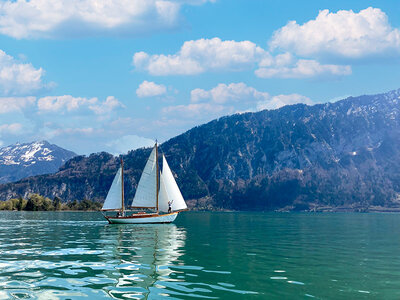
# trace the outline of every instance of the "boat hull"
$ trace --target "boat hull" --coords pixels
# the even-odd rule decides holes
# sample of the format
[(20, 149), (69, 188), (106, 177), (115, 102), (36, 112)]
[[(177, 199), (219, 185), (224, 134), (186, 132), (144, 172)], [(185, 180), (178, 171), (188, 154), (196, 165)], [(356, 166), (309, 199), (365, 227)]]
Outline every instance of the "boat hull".
[(172, 213), (160, 215), (156, 214), (149, 215), (139, 214), (135, 214), (130, 216), (122, 217), (111, 217), (105, 216), (105, 217), (111, 225), (112, 224), (141, 224), (170, 223), (174, 221), (179, 213), (180, 212), (174, 212)]

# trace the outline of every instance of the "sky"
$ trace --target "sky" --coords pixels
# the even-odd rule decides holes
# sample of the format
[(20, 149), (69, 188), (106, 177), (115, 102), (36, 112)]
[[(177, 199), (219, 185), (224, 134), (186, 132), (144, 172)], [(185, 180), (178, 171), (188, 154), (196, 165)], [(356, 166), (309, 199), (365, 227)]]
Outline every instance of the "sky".
[(328, 0), (116, 0), (0, 0), (0, 146), (44, 139), (82, 155), (103, 151), (118, 154), (140, 147), (152, 145), (156, 139), (163, 142), (191, 128), (222, 116), (249, 111), (278, 108), (295, 103), (315, 104), (335, 101), (351, 96), (380, 93), (400, 88), (400, 4), (398, 0)]

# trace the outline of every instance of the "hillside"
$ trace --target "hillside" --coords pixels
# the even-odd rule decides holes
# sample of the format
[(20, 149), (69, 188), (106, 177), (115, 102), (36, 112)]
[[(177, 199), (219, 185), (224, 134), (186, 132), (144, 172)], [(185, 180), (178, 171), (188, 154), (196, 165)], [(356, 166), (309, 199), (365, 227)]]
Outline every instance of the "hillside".
[(62, 148), (56, 145), (48, 143), (47, 141), (36, 141), (31, 143), (18, 143), (0, 148), (0, 183), (11, 182), (16, 181), (29, 176), (52, 173), (58, 171), (59, 167), (72, 157), (77, 155), (73, 152)]
[[(191, 207), (214, 209), (263, 210), (315, 210), (336, 208), (364, 210), (375, 206), (393, 208), (400, 206), (400, 89), (388, 93), (369, 96), (351, 97), (338, 102), (310, 106), (299, 104), (275, 110), (240, 114), (224, 117), (193, 129), (164, 143), (160, 148), (166, 155), (172, 170), (177, 173), (177, 181)], [(100, 201), (104, 199), (118, 165), (118, 159), (107, 153), (97, 153), (88, 157), (78, 156), (68, 161), (57, 173), (27, 178), (16, 183), (0, 185), (0, 199), (5, 200), (13, 196), (36, 192), (49, 197), (59, 196), (64, 200), (89, 198)], [(126, 200), (131, 200), (150, 149), (137, 149), (124, 156), (126, 170), (125, 175)]]

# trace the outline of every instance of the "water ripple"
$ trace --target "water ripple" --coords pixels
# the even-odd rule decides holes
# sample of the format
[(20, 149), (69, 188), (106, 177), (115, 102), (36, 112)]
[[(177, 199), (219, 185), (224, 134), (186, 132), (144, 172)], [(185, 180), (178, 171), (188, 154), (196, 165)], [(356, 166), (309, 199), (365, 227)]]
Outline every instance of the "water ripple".
[(189, 213), (180, 215), (175, 225), (112, 226), (107, 224), (99, 213), (52, 213), (0, 212), (0, 299), (21, 298), (54, 299), (99, 299), (106, 298), (129, 299), (157, 299), (167, 297), (171, 299), (195, 298), (206, 299), (296, 299), (310, 297), (321, 299), (342, 298), (353, 299), (378, 298), (400, 299), (398, 288), (400, 281), (400, 262), (397, 255), (400, 244), (400, 222), (398, 216), (348, 215), (224, 213)]

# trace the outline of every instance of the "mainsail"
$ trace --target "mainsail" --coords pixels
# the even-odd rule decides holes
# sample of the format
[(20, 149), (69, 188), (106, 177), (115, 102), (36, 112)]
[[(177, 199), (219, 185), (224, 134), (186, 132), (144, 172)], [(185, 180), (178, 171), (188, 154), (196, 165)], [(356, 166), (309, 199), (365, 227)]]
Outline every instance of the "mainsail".
[(168, 212), (168, 202), (172, 200), (171, 210), (173, 211), (182, 210), (187, 208), (186, 204), (177, 184), (171, 171), (166, 160), (165, 156), (163, 154), (163, 166), (162, 172), (160, 176), (160, 182), (159, 205), (159, 210), (164, 212)]
[(156, 154), (156, 145), (152, 151), (149, 157), (140, 179), (137, 188), (136, 193), (131, 205), (132, 207), (141, 208), (139, 207), (146, 208), (156, 208), (157, 186), (157, 177)]
[(122, 209), (122, 200), (121, 202), (122, 196), (122, 186), (121, 182), (122, 178), (122, 169), (121, 166), (115, 176), (110, 189), (108, 193), (102, 208), (102, 210), (117, 210)]

